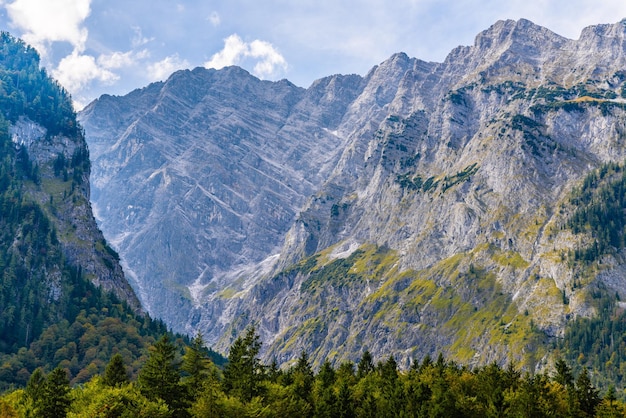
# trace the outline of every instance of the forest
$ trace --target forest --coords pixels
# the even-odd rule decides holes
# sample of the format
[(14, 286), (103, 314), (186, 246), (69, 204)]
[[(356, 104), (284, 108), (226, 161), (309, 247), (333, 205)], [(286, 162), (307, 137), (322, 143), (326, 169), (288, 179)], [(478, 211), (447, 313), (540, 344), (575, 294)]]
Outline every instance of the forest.
[[(84, 383), (104, 370), (112, 354), (119, 354), (127, 366), (130, 376), (134, 377), (145, 358), (148, 347), (167, 331), (163, 323), (133, 309), (124, 301), (94, 285), (79, 264), (69, 262), (63, 250), (62, 237), (56, 229), (53, 216), (61, 204), (74, 205), (86, 199), (79, 190), (89, 170), (89, 154), (68, 93), (39, 68), (39, 57), (35, 50), (2, 31), (0, 40), (0, 391), (24, 387), (37, 370), (47, 374), (56, 366), (64, 368), (71, 385)], [(9, 125), (24, 116), (44, 127), (48, 137), (61, 134), (77, 144), (74, 152), (67, 156), (61, 153), (48, 164), (40, 167), (31, 160), (26, 146), (14, 143), (11, 139)], [(112, 253), (106, 242), (96, 243)], [(213, 352), (215, 361), (220, 364), (220, 357)], [(45, 196), (43, 200), (36, 198), (37, 194)], [(189, 338), (171, 335), (172, 338)]]
[(556, 361), (550, 373), (522, 373), (511, 364), (504, 368), (494, 363), (473, 370), (447, 360), (440, 354), (434, 362), (428, 355), (421, 362), (415, 361), (408, 370), (400, 371), (393, 356), (376, 362), (366, 349), (357, 363), (345, 362), (335, 367), (326, 360), (318, 370), (314, 370), (305, 351), (287, 370), (278, 368), (275, 361), (268, 365), (260, 360), (261, 341), (253, 326), (230, 346), (228, 361), (223, 367), (216, 366), (210, 359), (201, 335), (197, 335), (189, 345), (182, 345), (165, 335), (150, 347), (148, 356), (135, 378), (131, 378), (121, 355), (116, 354), (111, 357), (104, 371), (83, 384), (71, 387), (66, 369), (59, 367), (45, 375), (39, 368), (31, 377), (26, 387), (7, 393), (0, 398), (0, 417), (292, 417), (534, 417), (623, 417), (626, 412), (625, 406), (612, 386), (602, 393), (592, 384), (587, 369), (576, 375), (561, 358)]
[[(170, 333), (164, 324), (130, 308), (127, 303), (95, 286), (78, 265), (70, 263), (62, 252), (60, 237), (49, 214), (54, 212), (57, 199), (78, 199), (75, 191), (89, 169), (89, 155), (85, 146), (70, 156), (59, 155), (50, 167), (39, 167), (31, 161), (26, 148), (10, 141), (9, 124), (25, 116), (46, 128), (47, 136), (64, 135), (85, 142), (68, 94), (39, 67), (39, 57), (33, 49), (3, 31), (0, 37), (0, 323), (0, 417), (262, 417), (285, 416), (320, 417), (548, 417), (610, 417), (626, 415), (623, 388), (626, 370), (626, 315), (615, 295), (600, 287), (589, 293), (599, 314), (594, 318), (578, 318), (568, 327), (563, 338), (555, 342), (555, 351), (561, 355), (546, 372), (521, 371), (513, 363), (505, 367), (494, 363), (471, 369), (440, 356), (416, 359), (408, 369), (400, 370), (393, 356), (375, 360), (366, 349), (359, 361), (333, 364), (325, 360), (318, 369), (312, 365), (306, 352), (282, 369), (276, 361), (265, 365), (261, 360), (261, 341), (253, 326), (235, 340), (229, 350), (228, 360), (206, 348), (201, 334), (192, 339)], [(623, 164), (610, 163), (591, 173), (571, 196), (572, 214), (563, 225), (575, 234), (587, 234), (593, 238), (591, 246), (573, 249), (568, 259), (574, 269), (582, 270), (597, 261), (626, 247), (626, 196), (626, 171)], [(27, 190), (38, 190), (49, 175), (63, 192), (43, 202), (34, 200)], [(302, 286), (314, 288), (318, 280), (339, 279), (314, 274)], [(463, 180), (476, 168), (470, 166), (455, 176)], [(116, 256), (104, 241), (99, 244)]]

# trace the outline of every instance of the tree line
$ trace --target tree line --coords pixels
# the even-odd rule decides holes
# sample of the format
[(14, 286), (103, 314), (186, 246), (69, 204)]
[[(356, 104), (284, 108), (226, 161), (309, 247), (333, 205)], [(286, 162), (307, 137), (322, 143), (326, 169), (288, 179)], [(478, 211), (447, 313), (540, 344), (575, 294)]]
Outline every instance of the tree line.
[(563, 359), (558, 359), (550, 373), (524, 374), (511, 365), (504, 368), (494, 363), (473, 369), (446, 360), (441, 354), (434, 362), (428, 355), (420, 362), (415, 360), (408, 370), (400, 371), (393, 355), (376, 363), (367, 349), (357, 363), (347, 362), (334, 366), (327, 360), (315, 371), (305, 351), (288, 369), (280, 369), (275, 362), (264, 364), (259, 357), (262, 342), (252, 326), (231, 345), (227, 364), (221, 369), (210, 360), (201, 335), (196, 336), (189, 345), (182, 347), (165, 334), (152, 347), (135, 380), (131, 378), (121, 355), (115, 354), (110, 360), (103, 374), (95, 376), (84, 384), (70, 388), (67, 371), (60, 367), (45, 375), (39, 370), (32, 375), (26, 387), (6, 394), (0, 398), (0, 417), (279, 417), (463, 417), (623, 417), (626, 413), (625, 405), (619, 400), (615, 388), (611, 387), (602, 395), (594, 386), (586, 369), (576, 375)]

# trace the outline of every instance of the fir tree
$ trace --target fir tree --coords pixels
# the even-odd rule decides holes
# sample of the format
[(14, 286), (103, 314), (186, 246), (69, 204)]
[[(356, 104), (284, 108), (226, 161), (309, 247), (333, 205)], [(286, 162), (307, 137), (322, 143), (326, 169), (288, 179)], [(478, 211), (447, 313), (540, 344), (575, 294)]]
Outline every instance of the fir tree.
[(69, 382), (66, 371), (60, 368), (56, 368), (49, 374), (41, 388), (39, 399), (35, 403), (35, 408), (38, 416), (47, 417), (61, 418), (66, 416), (69, 407), (71, 403)]
[(599, 396), (598, 391), (592, 384), (589, 377), (587, 369), (585, 367), (582, 372), (578, 377), (576, 381), (576, 397), (581, 410), (585, 414), (584, 416), (592, 417), (595, 415), (595, 411), (601, 400)]
[(352, 394), (350, 388), (346, 382), (342, 381), (339, 387), (339, 390), (337, 398), (337, 416), (340, 418), (353, 418), (355, 415), (354, 411), (354, 407), (352, 399)]
[(297, 362), (292, 371), (295, 390), (295, 393), (301, 398), (312, 404), (312, 392), (314, 381), (314, 373), (308, 358), (308, 354), (303, 350)]
[(565, 362), (562, 358), (558, 358), (555, 364), (556, 376), (555, 374), (554, 380), (559, 383), (564, 387), (570, 387), (573, 383), (573, 376), (570, 368)]
[(124, 363), (122, 356), (117, 352), (111, 359), (106, 367), (103, 382), (105, 385), (113, 387), (118, 387), (123, 385), (129, 382), (128, 375)]
[(181, 369), (188, 375), (183, 379), (185, 387), (186, 387), (191, 397), (195, 399), (199, 391), (201, 390), (203, 382), (207, 377), (210, 361), (204, 354), (204, 343), (202, 335), (199, 332), (192, 341), (190, 346), (186, 346)]
[(27, 396), (30, 397), (33, 402), (36, 402), (40, 399), (43, 386), (45, 382), (45, 378), (41, 369), (42, 368), (37, 368), (30, 377), (25, 390)]
[(326, 359), (321, 368), (319, 372), (317, 377), (320, 383), (322, 388), (328, 388), (332, 386), (335, 382), (336, 378), (336, 373), (328, 359)]
[(372, 357), (369, 351), (367, 349), (363, 354), (358, 364), (357, 369), (357, 379), (361, 379), (374, 371), (375, 369)]
[(171, 410), (180, 410), (184, 409), (185, 399), (182, 388), (179, 383), (180, 377), (178, 370), (179, 365), (176, 359), (176, 348), (165, 333), (151, 348), (149, 356), (146, 362), (140, 371), (137, 379), (142, 394), (151, 400), (161, 399), (166, 403)]
[(224, 377), (223, 384), (225, 391), (239, 397), (246, 402), (249, 401), (260, 393), (260, 383), (263, 378), (263, 368), (258, 357), (261, 346), (260, 338), (256, 333), (254, 325), (247, 329), (245, 337), (238, 337), (231, 347), (228, 358), (228, 362), (224, 369)]

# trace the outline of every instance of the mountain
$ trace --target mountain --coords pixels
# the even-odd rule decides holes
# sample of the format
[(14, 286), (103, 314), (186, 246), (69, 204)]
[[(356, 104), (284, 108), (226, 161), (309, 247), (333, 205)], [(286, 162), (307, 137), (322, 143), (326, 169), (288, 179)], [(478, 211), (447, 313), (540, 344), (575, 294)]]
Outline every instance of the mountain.
[(194, 305), (200, 302), (200, 291), (209, 284), (220, 291), (225, 285), (265, 270), (261, 262), (277, 252), (284, 236), (307, 197), (316, 191), (336, 163), (343, 142), (333, 131), (339, 122), (337, 116), (356, 94), (360, 80), (357, 76), (338, 77), (321, 82), (307, 92), (286, 81), (275, 83), (258, 80), (240, 68), (232, 67), (221, 71), (200, 69), (178, 72), (164, 83), (157, 83), (122, 98), (103, 96), (85, 109), (79, 116), (87, 131), (93, 160), (92, 199), (98, 219), (109, 240), (123, 256), (124, 267), (148, 310), (155, 316), (169, 318), (173, 327), (182, 331)]
[(0, 32), (0, 362), (0, 391), (17, 386), (25, 386), (33, 372), (39, 368), (49, 371), (58, 366), (66, 370), (73, 383), (81, 383), (102, 372), (113, 353), (121, 353), (131, 373), (135, 374), (148, 346), (167, 329), (161, 321), (154, 321), (144, 313), (134, 292), (124, 277), (118, 255), (107, 243), (96, 224), (89, 201), (90, 159), (82, 128), (78, 125), (69, 94), (40, 67), (40, 58), (35, 50), (6, 32)]
[[(375, 356), (394, 354), (400, 365), (439, 352), (468, 364), (514, 361), (529, 370), (544, 367), (555, 347), (582, 367), (593, 343), (588, 341), (572, 346), (574, 325), (592, 328), (603, 320), (618, 325), (625, 293), (622, 207), (606, 208), (607, 196), (620, 196), (626, 136), (626, 22), (585, 28), (578, 40), (570, 40), (523, 19), (498, 22), (477, 36), (474, 45), (455, 48), (442, 63), (429, 63), (397, 53), (362, 77), (336, 75), (319, 80), (305, 90), (284, 82), (259, 81), (239, 68), (184, 71), (123, 97), (102, 96), (80, 114), (92, 155), (93, 203), (104, 234), (113, 243), (148, 309), (179, 330), (201, 329), (209, 342), (224, 349), (249, 325), (255, 323), (266, 346), (265, 356), (287, 364), (306, 349), (313, 359), (356, 360), (366, 348)], [(626, 345), (615, 328), (611, 346), (621, 357)]]

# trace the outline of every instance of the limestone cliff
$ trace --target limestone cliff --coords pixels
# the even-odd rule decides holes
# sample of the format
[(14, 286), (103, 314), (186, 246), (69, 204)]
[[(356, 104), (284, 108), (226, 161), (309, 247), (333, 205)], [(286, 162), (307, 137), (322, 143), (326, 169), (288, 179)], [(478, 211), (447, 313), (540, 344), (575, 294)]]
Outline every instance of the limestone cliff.
[(477, 36), (474, 45), (455, 48), (443, 63), (428, 63), (398, 53), (363, 76), (335, 76), (320, 80), (305, 91), (286, 82), (260, 82), (236, 67), (219, 71), (199, 69), (174, 74), (169, 80), (119, 98), (104, 97), (91, 104), (81, 116), (94, 157), (94, 200), (105, 235), (114, 241), (151, 311), (179, 329), (201, 329), (209, 341), (225, 349), (239, 331), (256, 322), (267, 348), (265, 355), (285, 364), (306, 349), (314, 359), (355, 360), (366, 347), (374, 354), (394, 354), (401, 363), (440, 351), (468, 363), (515, 360), (531, 370), (546, 361), (550, 342), (561, 335), (572, 318), (596, 314), (590, 295), (598, 289), (624, 296), (621, 247), (603, 255), (592, 266), (579, 263), (571, 253), (594, 243), (593, 232), (575, 232), (568, 226), (576, 205), (574, 195), (589, 173), (626, 158), (626, 86), (626, 22), (585, 28), (578, 40), (566, 39), (526, 20), (498, 22)]

